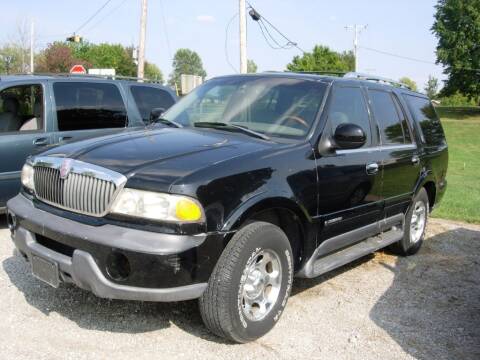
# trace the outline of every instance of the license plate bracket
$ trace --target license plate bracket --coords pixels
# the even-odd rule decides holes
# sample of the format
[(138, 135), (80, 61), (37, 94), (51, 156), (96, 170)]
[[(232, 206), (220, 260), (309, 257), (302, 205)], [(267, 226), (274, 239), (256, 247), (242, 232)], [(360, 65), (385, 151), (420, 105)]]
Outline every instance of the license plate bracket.
[(32, 273), (35, 277), (44, 282), (55, 288), (58, 288), (60, 283), (59, 271), (57, 263), (43, 258), (36, 255), (32, 255), (31, 260), (32, 269)]

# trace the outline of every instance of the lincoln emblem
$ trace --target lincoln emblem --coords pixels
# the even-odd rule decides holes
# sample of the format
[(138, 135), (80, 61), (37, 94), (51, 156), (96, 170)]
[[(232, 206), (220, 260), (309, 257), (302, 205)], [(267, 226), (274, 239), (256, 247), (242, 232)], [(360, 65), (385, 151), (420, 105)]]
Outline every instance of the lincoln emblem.
[(61, 165), (60, 170), (60, 177), (61, 179), (65, 179), (67, 178), (72, 166), (72, 159), (64, 159)]

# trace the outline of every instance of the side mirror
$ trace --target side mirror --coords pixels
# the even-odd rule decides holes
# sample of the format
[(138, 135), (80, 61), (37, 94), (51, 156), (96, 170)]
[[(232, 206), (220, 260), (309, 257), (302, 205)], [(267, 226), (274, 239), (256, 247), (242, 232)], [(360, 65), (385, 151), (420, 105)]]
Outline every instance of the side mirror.
[(163, 114), (164, 112), (165, 114), (165, 109), (163, 108), (154, 108), (151, 110), (149, 122), (152, 123), (156, 122)]
[(338, 125), (335, 131), (334, 136), (334, 140), (337, 146), (342, 149), (354, 149), (362, 147), (366, 142), (366, 137), (365, 133), (361, 127), (355, 124), (351, 123), (347, 123)]

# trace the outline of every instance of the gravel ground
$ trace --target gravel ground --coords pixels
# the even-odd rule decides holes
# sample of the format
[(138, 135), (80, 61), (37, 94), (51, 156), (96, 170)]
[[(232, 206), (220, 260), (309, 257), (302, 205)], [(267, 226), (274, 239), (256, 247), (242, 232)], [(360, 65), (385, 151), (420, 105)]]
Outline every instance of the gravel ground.
[(480, 359), (480, 227), (432, 219), (428, 231), (428, 239), (418, 255), (407, 258), (398, 258), (387, 253), (379, 252), (317, 279), (311, 280), (296, 279), (292, 296), (282, 319), (271, 333), (256, 342), (243, 345), (229, 344), (209, 334), (203, 326), (195, 301), (171, 304), (112, 301), (101, 299), (72, 286), (63, 286), (56, 290), (33, 278), (27, 264), (20, 258), (12, 256), (13, 246), (3, 220), (0, 216), (0, 334), (0, 359), (43, 359), (72, 358), (76, 359), (175, 358), (243, 359), (251, 358), (380, 359)]

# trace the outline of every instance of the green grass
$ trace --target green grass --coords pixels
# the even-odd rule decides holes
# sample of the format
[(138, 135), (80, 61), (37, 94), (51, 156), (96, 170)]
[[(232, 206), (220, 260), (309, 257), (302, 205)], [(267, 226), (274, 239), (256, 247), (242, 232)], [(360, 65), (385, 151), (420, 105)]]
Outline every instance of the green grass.
[(453, 112), (450, 112), (448, 118), (442, 118), (442, 124), (445, 131), (447, 140), (449, 147), (449, 164), (447, 176), (448, 185), (446, 193), (439, 207), (434, 211), (433, 216), (436, 217), (463, 221), (473, 223), (480, 223), (480, 114), (469, 116), (458, 110), (458, 116), (452, 117)]

